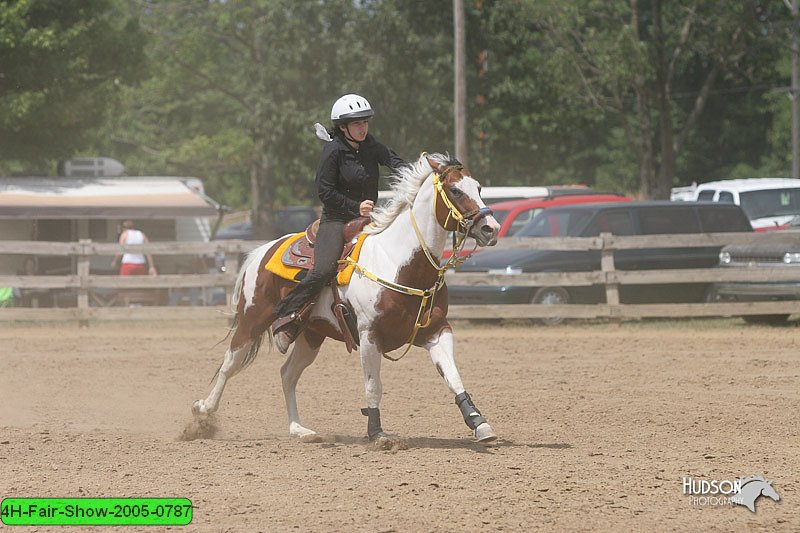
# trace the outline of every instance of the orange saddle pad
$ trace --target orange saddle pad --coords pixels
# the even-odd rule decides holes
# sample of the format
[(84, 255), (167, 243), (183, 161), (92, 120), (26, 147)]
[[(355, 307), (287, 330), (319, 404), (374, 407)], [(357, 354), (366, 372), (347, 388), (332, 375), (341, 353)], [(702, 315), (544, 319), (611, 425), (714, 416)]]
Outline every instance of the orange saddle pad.
[[(299, 283), (313, 264), (309, 254), (313, 252), (313, 248), (309, 248), (305, 233), (301, 232), (287, 237), (285, 241), (281, 244), (266, 264), (265, 269), (282, 278)], [(341, 266), (337, 278), (337, 284), (342, 285), (348, 284), (352, 276), (354, 269), (353, 265), (349, 264)], [(357, 261), (364, 242), (368, 234), (361, 233), (354, 238), (354, 245), (348, 256)]]

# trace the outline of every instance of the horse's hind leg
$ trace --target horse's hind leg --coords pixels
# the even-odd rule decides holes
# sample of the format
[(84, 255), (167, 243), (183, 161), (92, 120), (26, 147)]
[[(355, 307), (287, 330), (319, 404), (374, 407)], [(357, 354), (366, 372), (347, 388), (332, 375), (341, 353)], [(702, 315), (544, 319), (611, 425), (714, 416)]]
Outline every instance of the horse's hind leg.
[(290, 354), (282, 366), (280, 370), (289, 423), (289, 432), (291, 436), (300, 437), (317, 434), (315, 432), (301, 425), (296, 400), (296, 386), (302, 373), (316, 358), (324, 338), (307, 330), (297, 338)]
[(452, 329), (446, 327), (427, 341), (424, 346), (429, 352), (432, 361), (440, 374), (444, 379), (448, 387), (455, 396), (455, 403), (459, 408), (468, 427), (473, 430), (475, 439), (480, 442), (487, 442), (497, 439), (496, 434), (477, 408), (469, 395), (465, 390), (454, 359), (454, 347)]
[(225, 387), (227, 380), (231, 378), (241, 370), (246, 355), (253, 342), (249, 341), (236, 349), (230, 348), (226, 352), (224, 360), (217, 374), (215, 384), (208, 396), (205, 400), (196, 400), (192, 407), (193, 413), (197, 416), (204, 416), (215, 412), (218, 408), (220, 399)]
[(230, 346), (226, 352), (224, 360), (217, 373), (215, 383), (206, 400), (196, 400), (191, 408), (195, 416), (205, 416), (214, 413), (218, 408), (220, 399), (228, 380), (237, 374), (242, 368), (247, 356), (257, 339), (252, 338), (246, 328), (240, 323), (233, 335)]

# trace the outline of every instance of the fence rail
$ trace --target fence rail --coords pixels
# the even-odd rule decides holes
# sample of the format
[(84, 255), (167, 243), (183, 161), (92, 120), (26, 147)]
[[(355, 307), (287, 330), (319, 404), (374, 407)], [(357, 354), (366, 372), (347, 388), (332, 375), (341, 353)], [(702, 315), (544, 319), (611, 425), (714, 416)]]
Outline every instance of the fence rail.
[[(800, 281), (800, 267), (653, 270), (621, 271), (614, 267), (614, 250), (689, 247), (719, 247), (729, 244), (751, 243), (756, 239), (765, 243), (774, 238), (771, 234), (735, 233), (693, 235), (615, 236), (608, 234), (587, 238), (505, 238), (498, 243), (497, 249), (516, 249), (578, 251), (598, 250), (601, 254), (601, 270), (589, 272), (547, 272), (522, 274), (448, 273), (447, 281), (452, 285), (572, 286), (604, 285), (607, 303), (556, 305), (529, 304), (511, 305), (450, 305), (449, 317), (457, 319), (542, 318), (553, 316), (581, 318), (687, 317), (800, 313), (800, 301), (681, 304), (620, 304), (618, 286), (630, 284), (664, 284), (690, 281), (700, 283), (725, 282), (761, 282)], [(0, 254), (21, 254), (47, 256), (73, 256), (77, 258), (77, 272), (71, 275), (51, 276), (0, 275), (0, 286), (28, 289), (74, 289), (77, 293), (77, 306), (65, 308), (0, 308), (0, 321), (27, 320), (77, 320), (82, 323), (92, 320), (140, 320), (230, 318), (230, 306), (184, 307), (151, 306), (145, 307), (91, 307), (89, 296), (95, 289), (163, 289), (224, 287), (228, 305), (239, 266), (238, 256), (264, 243), (255, 241), (232, 240), (203, 243), (163, 242), (124, 246), (114, 243), (83, 242), (0, 241)], [(113, 256), (122, 252), (145, 253), (156, 255), (204, 255), (220, 253), (225, 255), (225, 273), (146, 276), (105, 276), (89, 274), (89, 259), (95, 256)]]

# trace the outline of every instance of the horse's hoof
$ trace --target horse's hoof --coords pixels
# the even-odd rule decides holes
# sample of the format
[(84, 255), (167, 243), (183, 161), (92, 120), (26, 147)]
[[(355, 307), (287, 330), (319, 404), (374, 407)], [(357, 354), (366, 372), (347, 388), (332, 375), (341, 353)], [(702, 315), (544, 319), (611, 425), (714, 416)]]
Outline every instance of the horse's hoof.
[(474, 434), (476, 442), (486, 443), (491, 442), (497, 439), (497, 436), (494, 432), (492, 428), (488, 423), (484, 422), (477, 427), (474, 431)]
[(314, 442), (314, 438), (318, 434), (314, 431), (304, 427), (297, 422), (290, 423), (289, 432), (290, 436), (300, 438), (308, 442)]
[(371, 437), (371, 446), (376, 450), (394, 451), (403, 450), (407, 450), (409, 446), (407, 440), (397, 435), (389, 434), (381, 432)]
[(201, 400), (196, 400), (192, 405), (192, 414), (196, 417), (201, 417), (206, 415), (204, 414), (207, 414), (202, 411), (202, 405)]
[(382, 431), (380, 431), (368, 437), (371, 442), (375, 442), (379, 440), (392, 440), (398, 438), (396, 435), (391, 435)]

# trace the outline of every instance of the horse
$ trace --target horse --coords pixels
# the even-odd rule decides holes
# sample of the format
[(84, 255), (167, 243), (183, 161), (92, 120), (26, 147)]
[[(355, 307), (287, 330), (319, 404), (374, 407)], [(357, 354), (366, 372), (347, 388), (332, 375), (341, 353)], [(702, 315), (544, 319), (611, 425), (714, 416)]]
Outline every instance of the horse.
[[(447, 318), (448, 302), (444, 271), (459, 261), (458, 249), (443, 268), (439, 260), (452, 231), (455, 248), (461, 248), (467, 236), (472, 237), (479, 247), (496, 245), (500, 225), (480, 197), (480, 185), (467, 168), (444, 154), (423, 154), (418, 160), (395, 171), (392, 186), (395, 195), (387, 205), (374, 210), (357, 262), (353, 262), (356, 272), (348, 284), (336, 288), (339, 298), (350, 306), (355, 316), (360, 358), (364, 381), (367, 408), (360, 411), (367, 417), (367, 435), (372, 442), (381, 439), (397, 442), (400, 437), (383, 432), (380, 417), (380, 405), (383, 389), (380, 375), (382, 356), (405, 345), (423, 347), (453, 395), (466, 424), (477, 442), (488, 442), (498, 438), (465, 389), (454, 359), (454, 335)], [(226, 382), (253, 361), (266, 334), (272, 347), (272, 334), (269, 328), (276, 318), (273, 310), (279, 301), (292, 290), (294, 282), (275, 275), (264, 266), (291, 234), (260, 246), (247, 255), (238, 274), (232, 299), (235, 315), (230, 343), (208, 397), (191, 405), (195, 420), (200, 422), (217, 410)], [(326, 287), (317, 298), (305, 328), (296, 339), (280, 371), (291, 437), (314, 437), (316, 432), (302, 425), (299, 417), (295, 391), (300, 375), (315, 359), (325, 338), (345, 342), (347, 333), (335, 317), (333, 291)]]
[(755, 503), (757, 498), (763, 495), (779, 502), (780, 497), (772, 485), (772, 481), (767, 481), (761, 476), (750, 476), (739, 480), (741, 488), (738, 494), (730, 499), (733, 503), (745, 506), (752, 512), (755, 512)]

